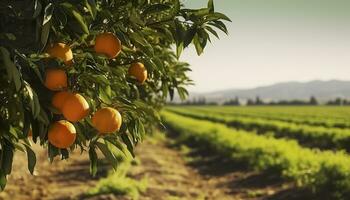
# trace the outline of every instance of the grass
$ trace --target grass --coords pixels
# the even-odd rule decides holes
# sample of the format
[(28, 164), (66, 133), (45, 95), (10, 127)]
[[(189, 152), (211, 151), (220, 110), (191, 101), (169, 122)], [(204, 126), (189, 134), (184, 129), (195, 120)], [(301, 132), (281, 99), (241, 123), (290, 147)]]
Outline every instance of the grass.
[(136, 180), (132, 178), (128, 177), (128, 173), (133, 165), (137, 165), (141, 162), (138, 160), (122, 157), (120, 157), (121, 162), (116, 171), (112, 170), (109, 173), (106, 177), (99, 180), (95, 187), (91, 188), (87, 193), (86, 196), (90, 197), (95, 196), (106, 194), (113, 194), (125, 196), (129, 197), (134, 200), (137, 200), (142, 192), (145, 192), (147, 188), (147, 178), (143, 178), (142, 180)]
[(127, 196), (135, 200), (139, 198), (141, 192), (145, 192), (147, 188), (147, 179), (143, 179), (140, 181), (136, 180), (126, 177), (121, 177), (113, 173), (114, 174), (110, 175), (106, 178), (100, 180), (96, 187), (91, 190), (88, 192), (88, 196), (94, 196), (104, 194), (113, 194)]
[[(96, 196), (104, 194), (114, 194), (118, 195), (127, 196), (135, 200), (137, 200), (142, 192), (145, 192), (147, 188), (148, 182), (146, 177), (141, 180), (136, 180), (128, 177), (127, 175), (133, 165), (140, 165), (141, 161), (137, 158), (132, 159), (121, 156), (120, 159), (121, 163), (118, 167), (117, 171), (111, 171), (106, 178), (100, 179), (96, 186), (92, 188), (87, 192), (87, 196)], [(147, 139), (147, 141), (153, 143), (151, 144), (156, 144), (161, 141), (164, 141), (166, 138), (165, 134), (159, 131), (154, 131)]]

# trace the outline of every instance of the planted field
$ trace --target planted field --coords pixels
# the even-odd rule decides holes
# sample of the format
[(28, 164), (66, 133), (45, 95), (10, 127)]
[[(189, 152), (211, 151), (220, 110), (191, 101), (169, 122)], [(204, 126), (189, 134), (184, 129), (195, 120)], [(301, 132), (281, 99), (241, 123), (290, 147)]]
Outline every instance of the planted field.
[(192, 109), (204, 111), (208, 111), (222, 114), (227, 115), (231, 115), (233, 114), (237, 116), (256, 118), (267, 119), (272, 120), (276, 120), (301, 124), (305, 124), (312, 125), (328, 127), (349, 128), (350, 126), (350, 107), (338, 107), (340, 106), (332, 107), (331, 106), (325, 107), (299, 106), (277, 107), (278, 106), (269, 107), (266, 106), (262, 107), (238, 107), (234, 106), (230, 107), (226, 106), (219, 107), (209, 106), (204, 107), (192, 107)]
[[(239, 129), (256, 132), (258, 134), (268, 134), (279, 138), (282, 137), (294, 139), (298, 141), (301, 145), (323, 149), (341, 149), (349, 151), (350, 137), (350, 129), (342, 128), (331, 128), (313, 125), (289, 122), (256, 117), (245, 117), (234, 113), (228, 114), (220, 113), (214, 110), (203, 110), (196, 108), (191, 108), (171, 107), (173, 108), (168, 108), (168, 110), (183, 116), (223, 123), (229, 126)], [(265, 116), (269, 116), (268, 112)]]
[[(350, 129), (304, 123), (277, 119), (279, 115), (286, 117), (306, 119), (311, 120), (315, 119), (319, 120), (323, 118), (330, 121), (342, 119), (346, 120), (349, 115), (346, 111), (350, 112), (349, 108), (323, 107), (296, 107), (290, 108), (270, 107), (168, 107), (166, 112), (162, 112), (166, 126), (174, 132), (177, 132), (182, 140), (206, 146), (212, 151), (238, 162), (246, 164), (251, 169), (274, 174), (286, 181), (291, 181), (295, 183), (296, 188), (302, 188), (317, 196), (328, 199), (346, 199), (350, 191), (350, 157), (345, 150), (349, 150), (350, 140)], [(268, 118), (276, 115), (275, 119)], [(247, 116), (243, 115), (247, 109)]]

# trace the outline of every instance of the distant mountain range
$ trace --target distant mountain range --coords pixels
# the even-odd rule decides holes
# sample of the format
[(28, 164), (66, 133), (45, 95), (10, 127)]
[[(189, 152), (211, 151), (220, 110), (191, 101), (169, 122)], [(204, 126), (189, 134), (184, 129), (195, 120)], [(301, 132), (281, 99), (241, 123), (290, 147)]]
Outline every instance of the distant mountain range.
[(318, 100), (325, 101), (339, 97), (344, 98), (350, 98), (350, 81), (341, 81), (337, 80), (325, 81), (320, 81), (316, 81), (306, 82), (289, 82), (279, 83), (268, 86), (260, 87), (249, 89), (232, 89), (226, 90), (207, 93), (190, 93), (190, 97), (189, 100), (196, 98), (205, 97), (207, 101), (211, 101), (220, 102), (238, 97), (242, 100), (250, 99), (254, 99), (258, 96), (262, 99), (267, 101), (278, 100), (304, 100), (308, 99), (312, 96), (316, 97)]

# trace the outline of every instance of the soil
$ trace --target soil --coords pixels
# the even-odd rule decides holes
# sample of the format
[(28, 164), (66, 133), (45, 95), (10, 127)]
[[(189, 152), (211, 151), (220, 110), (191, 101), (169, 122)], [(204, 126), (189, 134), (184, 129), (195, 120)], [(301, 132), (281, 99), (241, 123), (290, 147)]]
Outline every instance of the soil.
[[(140, 195), (140, 200), (175, 200), (179, 199), (190, 200), (208, 200), (269, 199), (273, 200), (284, 199), (305, 199), (300, 196), (304, 192), (295, 192), (292, 185), (284, 182), (275, 177), (265, 174), (260, 174), (246, 169), (246, 167), (215, 155), (202, 149), (192, 149), (186, 152), (182, 150), (183, 146), (175, 145), (170, 138), (156, 142), (152, 141), (146, 141), (137, 148), (136, 155), (139, 160), (141, 164), (131, 167), (129, 177), (139, 180), (147, 178), (147, 190)], [(85, 199), (83, 194), (90, 188), (94, 186), (100, 177), (105, 176), (108, 170), (106, 166), (96, 178), (91, 177), (89, 173), (89, 161), (86, 153), (81, 155), (80, 152), (72, 153), (68, 161), (55, 160), (51, 165), (47, 159), (47, 151), (38, 146), (34, 146), (38, 159), (35, 176), (29, 174), (27, 167), (27, 162), (24, 153), (17, 153), (15, 159), (13, 167), (13, 171), (9, 179), (5, 191), (0, 193), (0, 200), (62, 200)], [(122, 197), (111, 194), (92, 197), (90, 200), (114, 200), (129, 199), (126, 197)]]
[(77, 152), (71, 154), (69, 160), (61, 160), (57, 159), (52, 163), (49, 162), (46, 150), (39, 146), (34, 144), (33, 149), (37, 155), (37, 163), (34, 175), (31, 175), (27, 169), (27, 162), (26, 155), (21, 152), (16, 152), (13, 163), (13, 167), (11, 175), (9, 177), (7, 185), (4, 191), (0, 193), (0, 199), (7, 200), (7, 199), (20, 200), (54, 200), (73, 199), (78, 195), (94, 185), (98, 179), (91, 176), (89, 172), (89, 163), (87, 154), (81, 154)]

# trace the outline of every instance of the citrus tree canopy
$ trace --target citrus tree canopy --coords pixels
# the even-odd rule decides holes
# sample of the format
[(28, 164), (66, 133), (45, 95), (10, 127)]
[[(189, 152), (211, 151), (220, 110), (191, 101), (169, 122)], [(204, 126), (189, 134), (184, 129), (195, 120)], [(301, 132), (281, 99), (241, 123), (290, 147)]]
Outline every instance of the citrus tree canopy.
[(89, 154), (91, 163), (90, 168), (91, 173), (95, 174), (97, 170), (97, 149), (115, 168), (118, 164), (117, 154), (121, 153), (128, 154), (133, 153), (133, 148), (144, 136), (153, 125), (159, 123), (158, 111), (168, 98), (172, 99), (175, 92), (183, 99), (187, 94), (185, 86), (192, 83), (185, 73), (190, 70), (188, 64), (178, 60), (182, 50), (192, 44), (200, 55), (212, 35), (218, 37), (217, 30), (228, 33), (223, 21), (230, 21), (225, 15), (214, 11), (213, 1), (209, 0), (207, 7), (198, 9), (186, 9), (179, 0), (1, 0), (0, 5), (0, 168), (0, 183), (2, 190), (5, 186), (7, 177), (11, 172), (14, 151), (21, 151), (27, 153), (29, 170), (32, 174), (36, 163), (35, 152), (31, 149), (30, 139), (46, 148), (51, 161), (56, 157), (67, 159), (71, 150), (78, 149)]

